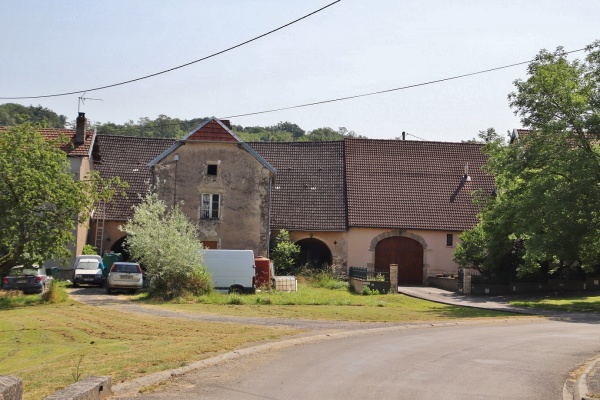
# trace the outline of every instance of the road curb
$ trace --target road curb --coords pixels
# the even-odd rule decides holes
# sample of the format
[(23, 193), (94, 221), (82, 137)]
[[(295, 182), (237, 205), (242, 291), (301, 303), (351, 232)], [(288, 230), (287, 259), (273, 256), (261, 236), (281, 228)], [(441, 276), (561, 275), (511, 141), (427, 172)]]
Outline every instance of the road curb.
[[(112, 386), (112, 389), (114, 398), (133, 396), (145, 387), (156, 385), (178, 376), (200, 369), (215, 365), (227, 361), (250, 355), (276, 350), (303, 344), (315, 343), (328, 340), (336, 339), (340, 339), (365, 335), (369, 335), (384, 334), (389, 332), (431, 328), (471, 325), (482, 321), (466, 321), (423, 323), (390, 327), (374, 328), (340, 332), (319, 334), (303, 337), (268, 343), (232, 351), (213, 357), (204, 360), (198, 361), (186, 366), (170, 370), (153, 373), (136, 379)], [(495, 323), (510, 322), (510, 318), (492, 321)]]
[(600, 356), (598, 356), (589, 361), (587, 366), (584, 371), (576, 380), (573, 387), (573, 399), (580, 400), (586, 400), (599, 399), (599, 397), (588, 397), (588, 390), (589, 392), (588, 383), (588, 379), (591, 371), (592, 371), (600, 365)]

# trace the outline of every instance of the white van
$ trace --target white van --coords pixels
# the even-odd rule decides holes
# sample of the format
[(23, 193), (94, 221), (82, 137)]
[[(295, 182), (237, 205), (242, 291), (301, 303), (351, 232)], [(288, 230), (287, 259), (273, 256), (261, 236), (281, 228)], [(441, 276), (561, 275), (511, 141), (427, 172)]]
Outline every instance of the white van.
[(203, 250), (204, 254), (204, 264), (211, 276), (215, 290), (222, 291), (244, 293), (255, 293), (254, 279), (255, 273), (254, 254), (252, 250)]
[(82, 255), (77, 257), (74, 266), (74, 272), (73, 285), (76, 287), (81, 284), (97, 285), (101, 287), (105, 284), (104, 267), (101, 256), (96, 255)]

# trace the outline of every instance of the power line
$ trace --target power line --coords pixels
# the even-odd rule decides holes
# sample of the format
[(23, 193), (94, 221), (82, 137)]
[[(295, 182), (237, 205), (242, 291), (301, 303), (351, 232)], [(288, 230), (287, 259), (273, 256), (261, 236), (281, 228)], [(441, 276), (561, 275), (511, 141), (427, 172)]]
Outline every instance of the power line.
[[(342, 101), (392, 92), (444, 82), (495, 71), (505, 69), (530, 63), (535, 60), (528, 60), (507, 65), (449, 77), (405, 86), (373, 92), (319, 101), (292, 106), (273, 109), (262, 111), (239, 114), (225, 117), (219, 117), (222, 119), (229, 119), (239, 117), (270, 113), (286, 110), (306, 107)], [(179, 122), (175, 123), (152, 125), (158, 128), (185, 124), (189, 122)], [(565, 54), (570, 54), (583, 51), (586, 49), (584, 48), (581, 49), (565, 52)], [(113, 132), (125, 131), (127, 129), (116, 129), (111, 131)], [(143, 128), (143, 126), (139, 126), (139, 128)], [(426, 139), (418, 138), (424, 140)]]
[[(232, 118), (255, 115), (275, 112), (324, 104), (353, 99), (370, 96), (408, 89), (423, 86), (444, 82), (500, 70), (530, 63), (535, 60), (529, 60), (521, 62), (474, 72), (449, 77), (425, 82), (389, 89), (373, 92), (349, 96), (326, 100), (279, 108), (262, 111), (246, 113), (223, 117), (228, 119)], [(569, 52), (565, 52), (565, 54), (569, 54), (585, 50), (585, 48), (574, 50)]]
[(211, 58), (245, 45), (269, 35), (283, 29), (322, 11), (343, 0), (337, 0), (321, 8), (277, 28), (248, 40), (220, 51), (196, 60), (174, 67), (158, 72), (137, 78), (117, 83), (94, 88), (56, 94), (32, 96), (8, 97), (0, 97), (1, 100), (33, 99), (42, 98), (57, 97), (104, 89), (105, 89), (139, 81), (153, 77), (186, 67), (191, 65)]

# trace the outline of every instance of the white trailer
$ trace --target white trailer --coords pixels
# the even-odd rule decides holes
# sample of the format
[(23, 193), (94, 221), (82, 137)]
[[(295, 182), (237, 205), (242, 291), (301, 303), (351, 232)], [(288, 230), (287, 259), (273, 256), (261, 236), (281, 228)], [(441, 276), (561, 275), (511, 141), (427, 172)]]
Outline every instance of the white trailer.
[(211, 276), (215, 290), (228, 292), (249, 293), (255, 293), (254, 279), (255, 275), (255, 269), (254, 254), (252, 250), (203, 250), (204, 254), (204, 264)]

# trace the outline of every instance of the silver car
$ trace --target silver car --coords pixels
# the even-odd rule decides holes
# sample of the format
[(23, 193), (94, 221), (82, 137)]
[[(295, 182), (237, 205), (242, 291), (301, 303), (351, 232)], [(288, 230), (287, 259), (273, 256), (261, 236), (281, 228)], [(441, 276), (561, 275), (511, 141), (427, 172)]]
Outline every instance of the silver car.
[(120, 290), (127, 290), (135, 292), (143, 288), (143, 271), (138, 263), (130, 262), (114, 262), (107, 276), (105, 286), (107, 294), (111, 294), (115, 291)]

